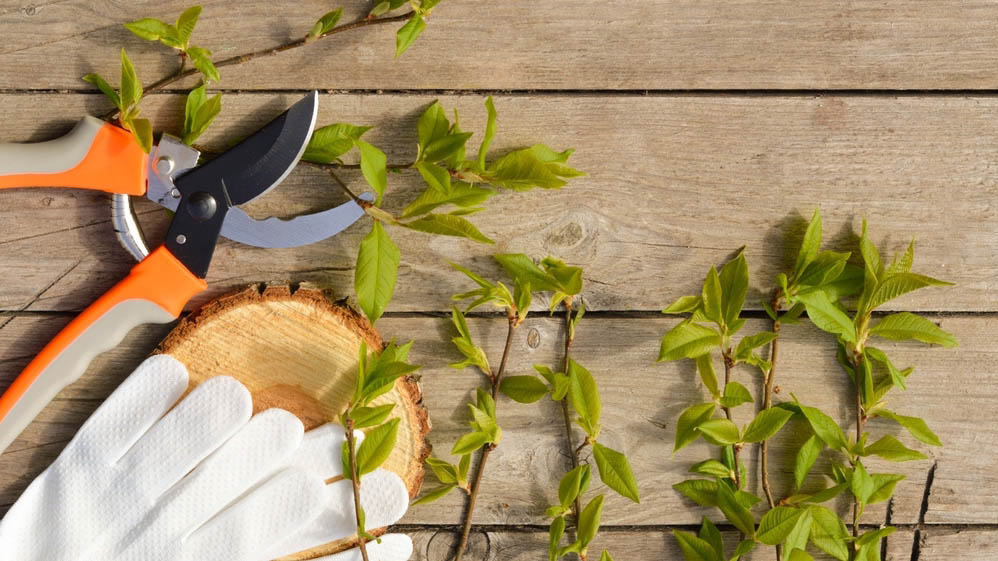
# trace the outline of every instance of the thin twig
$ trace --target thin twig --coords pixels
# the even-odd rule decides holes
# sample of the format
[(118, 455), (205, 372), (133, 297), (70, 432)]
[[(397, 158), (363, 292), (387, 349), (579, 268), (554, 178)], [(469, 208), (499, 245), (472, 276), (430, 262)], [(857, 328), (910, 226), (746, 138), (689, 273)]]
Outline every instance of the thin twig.
[[(301, 160), (300, 164), (321, 169), (361, 169), (361, 164), (329, 163), (324, 163)], [(387, 164), (385, 169), (390, 170), (399, 171), (414, 168), (415, 162), (408, 162), (410, 163), (398, 164)]]
[[(852, 360), (854, 372), (855, 400), (856, 440), (857, 444), (861, 440), (865, 422), (865, 416), (863, 411), (860, 372), (862, 361), (859, 351), (854, 351)], [(852, 533), (853, 537), (858, 537), (859, 533), (859, 499), (854, 496), (853, 505), (853, 510)]]
[[(585, 442), (577, 447), (574, 445), (573, 438), (572, 422), (567, 399), (562, 399), (561, 401), (566, 434), (567, 445), (571, 463), (573, 470), (579, 466), (579, 456), (586, 444)], [(569, 371), (571, 346), (574, 340), (571, 327), (572, 311), (572, 300), (570, 298), (565, 300), (564, 304), (565, 310), (565, 319), (564, 366), (563, 371), (567, 375)], [(577, 495), (574, 501), (574, 514), (577, 521), (581, 510), (581, 505), (579, 497)]]
[(363, 209), (372, 206), (370, 202), (362, 199), (351, 190), (338, 176), (333, 170), (328, 170), (328, 173), (346, 194)]
[[(731, 357), (730, 348), (723, 352), (724, 373), (725, 387), (731, 382), (731, 372), (734, 365), (734, 361)], [(741, 488), (739, 461), (740, 448), (736, 445), (732, 445), (734, 464), (732, 471), (734, 475), (733, 480), (737, 489)], [(731, 408), (726, 406), (721, 406), (728, 420), (733, 422)]]
[[(478, 495), (487, 461), (491, 452), (497, 445), (490, 443), (482, 447), (482, 454), (473, 480), (470, 488), (463, 526), (454, 561), (461, 561), (466, 550)], [(495, 374), (489, 376), (493, 400), (497, 401), (500, 384), (505, 371), (513, 340), (514, 332), (518, 325), (516, 314), (511, 313), (508, 317), (508, 330), (504, 349), (499, 367)]]
[[(356, 461), (356, 455), (354, 433), (354, 421), (348, 417), (346, 429), (346, 439), (349, 449), (351, 476), (353, 487), (353, 495), (357, 528), (359, 534), (362, 528), (362, 522), (360, 494), (360, 480), (358, 476)], [(362, 535), (358, 535), (358, 541), (358, 545), (363, 561), (369, 561), (369, 557), (366, 548), (366, 540)]]
[[(214, 63), (216, 68), (246, 63), (255, 59), (274, 55), (311, 44), (323, 38), (344, 32), (365, 27), (404, 21), (408, 20), (415, 14), (414, 10), (404, 14), (393, 16), (372, 18), (368, 17), (351, 23), (338, 26), (319, 36), (310, 40), (306, 37), (275, 47), (233, 56)], [(176, 73), (159, 80), (148, 86), (144, 87), (144, 93), (159, 90), (168, 85), (193, 75), (199, 72), (196, 68), (186, 68), (182, 65)], [(105, 120), (109, 120), (115, 117), (118, 113), (116, 109), (104, 116)]]
[[(779, 314), (781, 302), (781, 290), (777, 288), (772, 299), (771, 306), (774, 316), (772, 323), (772, 330), (777, 336), (771, 343), (769, 357), (770, 367), (765, 376), (764, 400), (763, 409), (766, 410), (772, 408), (772, 397), (775, 375), (775, 367), (778, 354), (778, 347), (780, 328)], [(769, 478), (768, 456), (769, 446), (769, 439), (764, 439), (760, 444), (761, 475), (762, 487), (770, 509), (774, 508), (775, 504)], [(782, 544), (776, 544), (776, 561), (782, 561)]]

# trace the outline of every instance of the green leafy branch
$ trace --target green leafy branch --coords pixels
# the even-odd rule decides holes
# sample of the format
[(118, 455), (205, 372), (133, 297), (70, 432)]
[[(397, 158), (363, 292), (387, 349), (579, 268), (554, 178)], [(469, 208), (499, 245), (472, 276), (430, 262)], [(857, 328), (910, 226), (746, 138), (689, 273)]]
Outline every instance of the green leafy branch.
[[(191, 38), (202, 10), (201, 6), (194, 6), (184, 11), (173, 24), (154, 18), (144, 18), (124, 24), (126, 28), (142, 39), (159, 42), (177, 51), (181, 63), (176, 71), (144, 88), (145, 93), (161, 89), (180, 80), (196, 75), (201, 75), (201, 84), (189, 93), (185, 109), (185, 120), (181, 139), (190, 146), (208, 127), (221, 110), (220, 93), (208, 99), (205, 89), (210, 82), (221, 82), (220, 67), (242, 64), (257, 59), (308, 45), (320, 39), (355, 29), (398, 22), (408, 22), (397, 33), (396, 58), (412, 45), (425, 27), (425, 20), (440, 0), (405, 1), (391, 0), (378, 3), (367, 17), (338, 26), (342, 13), (342, 7), (322, 16), (303, 38), (276, 47), (235, 55), (219, 61), (212, 61), (210, 49), (191, 44)], [(97, 74), (88, 74), (82, 79), (94, 85), (111, 100), (115, 108), (103, 117), (108, 120), (115, 118), (125, 128), (132, 131), (139, 145), (148, 153), (152, 148), (152, 129), (148, 120), (137, 118), (143, 89), (132, 64), (123, 51), (121, 89), (119, 93)], [(403, 14), (379, 17), (408, 3), (412, 6), (412, 11)], [(193, 67), (186, 67), (188, 59)]]
[[(360, 550), (363, 560), (369, 560), (365, 541), (377, 539), (366, 531), (363, 511), (360, 498), (362, 477), (380, 467), (389, 457), (396, 444), (399, 418), (388, 419), (394, 408), (394, 403), (371, 404), (379, 397), (391, 390), (398, 379), (414, 372), (421, 367), (406, 362), (413, 342), (400, 346), (393, 341), (380, 352), (369, 353), (366, 343), (361, 343), (354, 393), (340, 419), (345, 429), (346, 438), (343, 449), (343, 474), (353, 482), (353, 493)], [(360, 445), (356, 445), (355, 430), (369, 429)]]
[[(371, 127), (338, 123), (317, 129), (302, 159), (325, 168), (346, 193), (364, 208), (373, 221), (372, 228), (360, 245), (355, 272), (354, 286), (358, 304), (372, 324), (381, 317), (393, 295), (401, 254), (384, 225), (430, 234), (465, 238), (481, 243), (494, 243), (466, 217), (484, 210), (484, 204), (502, 188), (523, 192), (535, 188), (556, 189), (565, 185), (568, 179), (585, 174), (566, 165), (573, 150), (557, 152), (542, 144), (510, 152), (492, 161), (487, 161), (487, 152), (496, 134), (497, 113), (491, 97), (485, 103), (488, 116), (484, 134), (475, 159), (468, 159), (465, 146), (474, 133), (462, 131), (456, 112), (452, 123), (439, 102), (432, 103), (421, 116), (417, 125), (417, 158), (410, 164), (389, 166), (384, 152), (361, 138)], [(396, 216), (383, 208), (389, 170), (415, 169), (426, 185), (423, 191)], [(341, 157), (354, 149), (359, 153), (359, 169), (374, 195), (373, 201), (366, 200), (350, 189), (333, 170), (344, 166)]]
[[(743, 338), (733, 354), (760, 368), (765, 376), (765, 403), (752, 422), (740, 430), (728, 419), (712, 419), (718, 405), (732, 407), (748, 396), (739, 390), (719, 392), (706, 349), (721, 348), (722, 357), (732, 356), (724, 341), (725, 325), (739, 325), (726, 315), (726, 294), (742, 295), (747, 282), (724, 282), (724, 271), (742, 255), (723, 267), (721, 274), (709, 273), (701, 295), (681, 298), (664, 311), (692, 314), (664, 336), (659, 360), (695, 359), (702, 380), (715, 402), (694, 405), (683, 412), (677, 424), (676, 450), (702, 437), (710, 443), (723, 447), (720, 461), (711, 458), (695, 465), (689, 471), (714, 478), (686, 480), (673, 487), (701, 506), (716, 506), (744, 536), (731, 558), (725, 556), (716, 527), (706, 518), (698, 534), (676, 531), (676, 538), (687, 560), (721, 561), (739, 558), (760, 544), (775, 546), (778, 561), (785, 551), (788, 561), (812, 560), (806, 550), (809, 543), (840, 561), (879, 561), (880, 541), (895, 530), (889, 526), (860, 534), (858, 520), (866, 506), (888, 500), (903, 474), (869, 473), (862, 459), (873, 455), (893, 462), (926, 459), (925, 455), (904, 445), (895, 436), (885, 435), (869, 445), (870, 434), (863, 430), (867, 418), (878, 416), (895, 421), (924, 443), (937, 446), (941, 444), (923, 420), (898, 414), (886, 408), (884, 397), (893, 387), (903, 388), (912, 368), (897, 369), (883, 351), (869, 345), (871, 337), (956, 346), (954, 337), (926, 319), (906, 312), (890, 314), (871, 326), (875, 309), (894, 298), (920, 288), (949, 284), (911, 272), (913, 244), (886, 267), (864, 229), (859, 243), (864, 267), (849, 265), (850, 254), (821, 250), (821, 218), (817, 211), (808, 226), (793, 272), (779, 275), (772, 300), (764, 304), (775, 330)], [(832, 417), (795, 399), (772, 406), (773, 372), (780, 324), (797, 322), (804, 311), (816, 326), (836, 336), (839, 361), (856, 387), (856, 436), (850, 439)], [(799, 419), (807, 429), (807, 441), (796, 451), (794, 473), (796, 494), (774, 501), (769, 484), (766, 459), (767, 441), (791, 419)], [(762, 500), (744, 490), (744, 469), (735, 457), (739, 446), (756, 441), (762, 445), (762, 482), (770, 506), (757, 523), (750, 509)], [(816, 460), (826, 447), (847, 460), (831, 464), (831, 485), (812, 493), (800, 492)], [(839, 514), (822, 505), (848, 489), (854, 502), (851, 536)], [(738, 351), (757, 346), (770, 345), (769, 361)], [(840, 300), (859, 293), (856, 313), (850, 318)], [(701, 325), (707, 320), (716, 327)]]

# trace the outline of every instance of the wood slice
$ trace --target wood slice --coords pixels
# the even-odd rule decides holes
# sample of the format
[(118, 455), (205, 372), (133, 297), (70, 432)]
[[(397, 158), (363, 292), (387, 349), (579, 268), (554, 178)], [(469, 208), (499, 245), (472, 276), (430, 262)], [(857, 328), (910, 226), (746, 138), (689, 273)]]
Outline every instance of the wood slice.
[[(254, 413), (277, 406), (298, 415), (308, 430), (337, 419), (344, 410), (353, 391), (361, 341), (372, 349), (381, 349), (384, 341), (366, 319), (347, 306), (333, 303), (318, 289), (305, 285), (295, 289), (287, 285), (256, 285), (209, 302), (181, 322), (161, 343), (156, 352), (169, 354), (184, 363), (190, 372), (191, 388), (213, 376), (229, 375), (243, 383), (253, 394)], [(383, 466), (403, 478), (411, 497), (417, 496), (423, 477), (423, 462), (431, 450), (426, 438), (430, 426), (417, 378), (408, 377), (398, 380), (394, 389), (375, 400), (374, 404), (395, 403), (393, 415), (401, 418), (397, 446)], [(353, 540), (343, 540), (286, 559), (308, 559), (342, 550), (350, 546)]]

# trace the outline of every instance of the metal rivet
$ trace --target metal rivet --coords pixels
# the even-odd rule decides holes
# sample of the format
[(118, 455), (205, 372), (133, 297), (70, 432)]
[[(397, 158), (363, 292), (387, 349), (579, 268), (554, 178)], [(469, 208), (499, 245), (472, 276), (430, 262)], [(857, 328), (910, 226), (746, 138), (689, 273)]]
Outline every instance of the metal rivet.
[(169, 175), (173, 171), (175, 164), (174, 160), (168, 156), (162, 156), (157, 159), (156, 164), (156, 170), (159, 175)]
[(183, 245), (186, 243), (187, 239), (185, 235), (181, 234), (176, 237), (176, 241), (179, 245)]
[(175, 199), (180, 199), (182, 195), (181, 194), (179, 190), (177, 188), (173, 188), (170, 192), (171, 197)]

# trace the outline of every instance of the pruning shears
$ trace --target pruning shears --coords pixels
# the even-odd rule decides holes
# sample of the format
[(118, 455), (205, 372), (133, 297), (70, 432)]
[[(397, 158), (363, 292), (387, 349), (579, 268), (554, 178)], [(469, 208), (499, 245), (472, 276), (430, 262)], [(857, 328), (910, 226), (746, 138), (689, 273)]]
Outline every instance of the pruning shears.
[[(132, 328), (145, 323), (168, 323), (178, 318), (188, 300), (207, 288), (205, 279), (219, 235), (250, 245), (270, 248), (299, 246), (325, 239), (345, 229), (365, 213), (354, 200), (321, 212), (282, 220), (274, 217), (256, 220), (237, 207), (276, 187), (298, 163), (311, 137), (317, 114), (318, 95), (314, 91), (258, 131), (214, 159), (198, 166), (199, 153), (166, 133), (147, 155), (126, 130), (92, 117), (83, 118), (67, 136), (35, 144), (0, 144), (0, 188), (55, 186), (98, 190), (112, 193), (112, 222), (120, 243), (139, 261), (127, 276), (74, 319), (44, 347), (0, 398), (0, 452), (4, 451), (56, 394), (81, 376), (95, 356), (116, 346)], [(150, 253), (135, 220), (128, 196), (144, 196), (175, 212), (164, 243)]]

